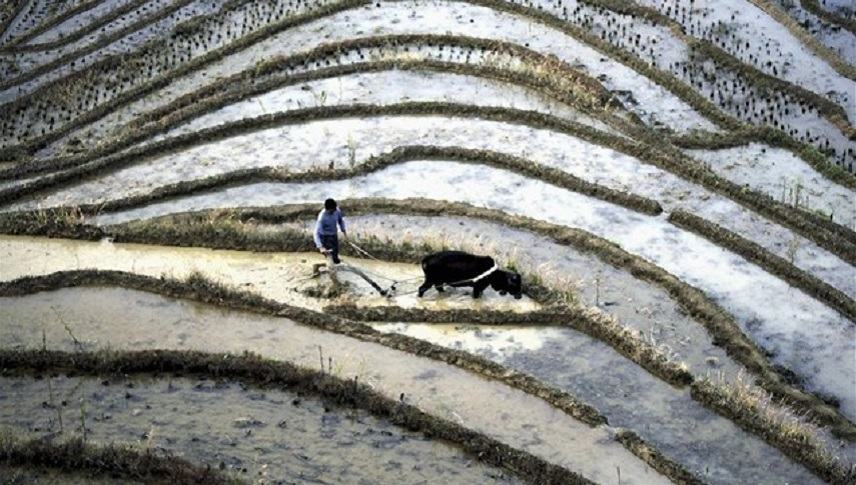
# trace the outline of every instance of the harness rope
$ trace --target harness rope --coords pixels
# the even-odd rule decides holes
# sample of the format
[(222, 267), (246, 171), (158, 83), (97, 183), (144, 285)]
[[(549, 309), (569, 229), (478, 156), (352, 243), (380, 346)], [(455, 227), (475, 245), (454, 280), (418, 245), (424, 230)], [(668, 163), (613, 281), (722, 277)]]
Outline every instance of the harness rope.
[[(415, 276), (411, 278), (400, 280), (393, 279), (367, 270), (361, 270), (377, 278), (393, 282), (390, 286), (380, 291), (383, 296), (389, 294), (389, 290), (396, 291), (396, 286), (400, 283), (404, 283), (417, 280), (422, 279), (422, 276)], [(467, 283), (476, 283), (489, 276), (500, 269), (495, 262), (491, 268), (479, 275), (473, 278), (447, 283), (450, 287)], [(382, 262), (381, 260), (351, 241), (349, 239), (347, 243), (360, 253), (365, 256), (375, 261)], [(413, 291), (399, 294), (404, 295), (418, 292), (418, 289)]]
[(450, 283), (450, 285), (458, 284), (466, 282), (471, 282), (475, 283), (485, 278), (499, 269), (499, 267), (494, 263), (493, 267), (487, 271), (476, 277), (472, 279), (468, 280), (463, 280), (459, 282)]
[(358, 251), (360, 253), (371, 259), (378, 261), (381, 261), (354, 243), (349, 240), (348, 239), (348, 244)]
[[(384, 296), (391, 296), (390, 290), (397, 291), (396, 286), (400, 283), (404, 283), (417, 280), (422, 279), (422, 276), (416, 276), (402, 280), (398, 280), (381, 275), (367, 270), (363, 270), (364, 272), (377, 278), (391, 282), (391, 283), (387, 288), (378, 291)], [(348, 244), (363, 255), (375, 261), (381, 262), (383, 261), (374, 256), (348, 239)], [(419, 290), (415, 290), (411, 292), (399, 294), (397, 295), (403, 295), (415, 292)]]

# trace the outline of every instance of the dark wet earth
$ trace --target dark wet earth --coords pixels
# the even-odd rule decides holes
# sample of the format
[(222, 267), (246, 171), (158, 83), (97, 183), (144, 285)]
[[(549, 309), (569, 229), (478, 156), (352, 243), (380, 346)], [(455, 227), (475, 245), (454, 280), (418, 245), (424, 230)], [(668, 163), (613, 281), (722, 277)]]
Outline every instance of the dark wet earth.
[(357, 410), (328, 407), (317, 399), (286, 391), (250, 389), (238, 383), (163, 377), (131, 380), (118, 380), (55, 376), (48, 387), (48, 378), (0, 377), (0, 426), (23, 438), (51, 435), (60, 431), (60, 414), (64, 435), (79, 435), (85, 422), (87, 441), (103, 444), (114, 442), (169, 451), (194, 463), (216, 467), (243, 479), (264, 483), (438, 483), (518, 483), (502, 471), (478, 463), (453, 446), (398, 427)]

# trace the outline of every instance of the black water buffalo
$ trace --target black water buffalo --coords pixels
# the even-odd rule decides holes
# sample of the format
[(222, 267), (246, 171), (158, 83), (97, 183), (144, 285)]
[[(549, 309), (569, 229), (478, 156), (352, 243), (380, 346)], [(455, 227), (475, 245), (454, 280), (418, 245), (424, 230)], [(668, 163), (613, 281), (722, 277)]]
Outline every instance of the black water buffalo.
[(474, 255), (459, 251), (443, 251), (423, 257), (422, 268), (425, 275), (425, 281), (418, 289), (418, 296), (422, 297), (427, 290), (433, 286), (442, 293), (444, 284), (455, 287), (473, 286), (473, 298), (479, 298), (484, 290), (489, 286), (503, 295), (510, 293), (518, 300), (522, 295), (522, 287), (521, 276), (517, 273), (499, 269), (491, 257)]

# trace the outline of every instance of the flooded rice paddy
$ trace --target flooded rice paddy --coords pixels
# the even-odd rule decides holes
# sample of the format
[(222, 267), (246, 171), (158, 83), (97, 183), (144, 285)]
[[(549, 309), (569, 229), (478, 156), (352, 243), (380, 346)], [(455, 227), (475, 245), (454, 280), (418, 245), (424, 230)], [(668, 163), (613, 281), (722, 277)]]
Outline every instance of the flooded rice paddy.
[(406, 401), (429, 413), (464, 425), (513, 446), (574, 470), (595, 481), (609, 481), (614, 477), (616, 466), (621, 467), (624, 483), (668, 483), (664, 479), (615, 441), (604, 427), (592, 428), (563, 413), (540, 399), (449, 365), (371, 343), (297, 324), (287, 319), (241, 313), (119, 288), (73, 288), (23, 297), (0, 298), (0, 341), (11, 347), (39, 347), (45, 341), (48, 349), (77, 350), (75, 339), (86, 349), (140, 350), (153, 348), (238, 353), (247, 350), (264, 357), (287, 361), (310, 368), (318, 368), (320, 346), (325, 358), (332, 358), (333, 374), (347, 378), (358, 376), (360, 381), (397, 400), (403, 394)]
[[(421, 370), (400, 352), (297, 325), (287, 320), (246, 314), (130, 290), (115, 288), (73, 288), (15, 298), (1, 298), (0, 327), (4, 329), (3, 341), (16, 348), (40, 346), (43, 338), (48, 349), (137, 350), (154, 348), (235, 351), (240, 348), (269, 357), (317, 365), (319, 350), (332, 359), (333, 373), (343, 377), (358, 375), (361, 380), (393, 394), (403, 391), (408, 401), (471, 426), (504, 411), (484, 409), (491, 394), (487, 388), (482, 402), (481, 390), (489, 380), (476, 385), (477, 379), (448, 366), (418, 358), (415, 363), (429, 365)], [(413, 324), (375, 324), (380, 331), (398, 332), (449, 347), (473, 352), (539, 378), (553, 386), (572, 393), (605, 413), (611, 425), (634, 429), (669, 456), (714, 483), (741, 481), (772, 483), (797, 479), (802, 483), (813, 483), (813, 477), (773, 448), (692, 400), (688, 390), (676, 390), (626, 359), (601, 342), (569, 329), (441, 326)], [(546, 415), (500, 416), (507, 430), (495, 430), (495, 425), (479, 424), (507, 440), (512, 429), (525, 433), (514, 441), (546, 454), (554, 460), (564, 454), (554, 449), (563, 433), (553, 434), (537, 424), (558, 416), (545, 410)], [(587, 429), (577, 424), (571, 431), (575, 440), (596, 439), (590, 446), (615, 448), (598, 429)], [(508, 405), (523, 405), (529, 397), (512, 395)], [(447, 394), (459, 397), (450, 405)], [(769, 468), (759, 468), (756, 463), (770, 463)], [(579, 464), (570, 456), (561, 461)], [(402, 384), (409, 377), (413, 382)]]
[(64, 414), (65, 433), (82, 434), (81, 411), (85, 417), (87, 442), (95, 444), (128, 443), (139, 448), (170, 452), (193, 463), (203, 464), (251, 481), (365, 483), (422, 483), (437, 479), (465, 483), (519, 483), (501, 472), (476, 462), (453, 446), (392, 425), (363, 411), (330, 406), (313, 397), (276, 389), (259, 390), (233, 382), (165, 376), (133, 378), (110, 378), (54, 376), (46, 375), (37, 380), (27, 377), (1, 377), (0, 387), (5, 390), (1, 399), (0, 426), (13, 430), (21, 438), (44, 437), (60, 431), (59, 415)]
[[(412, 144), (446, 146), (489, 150), (514, 155), (613, 189), (659, 201), (667, 213), (680, 209), (689, 211), (744, 237), (847, 294), (856, 296), (856, 269), (809, 239), (748, 209), (729, 199), (624, 153), (568, 135), (522, 125), (472, 119), (431, 116), (396, 116), (326, 120), (260, 130), (149, 159), (44, 196), (40, 194), (10, 206), (6, 210), (19, 210), (64, 205), (95, 204), (149, 193), (163, 186), (254, 168), (272, 167), (287, 173), (299, 173), (322, 169), (352, 169), (397, 147)], [(801, 175), (786, 178), (784, 202), (800, 203), (805, 207), (819, 206), (839, 215), (835, 220), (846, 225), (854, 216), (856, 197), (846, 188), (823, 190), (824, 184), (807, 182), (797, 190)], [(730, 154), (717, 152), (699, 157), (705, 161), (716, 160)], [(769, 167), (762, 166), (752, 170), (755, 175), (764, 174), (769, 181)], [(610, 214), (609, 204), (598, 211)], [(760, 188), (766, 191), (773, 190), (761, 183)], [(527, 179), (528, 183), (538, 185), (538, 180)], [(814, 198), (812, 205), (803, 201)], [(494, 172), (486, 166), (483, 171)]]
[[(367, 175), (334, 182), (294, 184), (282, 183), (260, 183), (228, 188), (97, 217), (98, 224), (109, 224), (180, 212), (213, 208), (258, 206), (311, 202), (315, 193), (323, 191), (337, 198), (382, 197), (397, 199), (417, 197), (468, 203), (566, 226), (584, 229), (621, 245), (625, 250), (649, 260), (704, 292), (738, 320), (743, 331), (772, 355), (772, 361), (793, 370), (810, 390), (833, 396), (841, 402), (842, 412), (856, 420), (856, 395), (848, 391), (856, 386), (856, 369), (846, 364), (856, 350), (856, 329), (849, 320), (818, 301), (742, 258), (694, 234), (671, 225), (660, 217), (645, 216), (617, 206), (502, 170), (452, 162), (404, 162)], [(477, 186), (467, 185), (472, 179), (485, 182)], [(433, 180), (432, 185), (422, 184), (423, 180)], [(758, 300), (768, 303), (759, 307)]]
[[(88, 444), (130, 446), (132, 456), (176, 454), (187, 467), (253, 483), (564, 483), (576, 473), (599, 485), (680, 483), (739, 484), (850, 484), (856, 474), (856, 331), (854, 323), (856, 218), (853, 55), (852, 10), (847, 2), (652, 0), (633, 2), (514, 0), (267, 0), (263, 2), (202, 0), (20, 0), (0, 4), (0, 227), (0, 281), (7, 296), (0, 297), (0, 349), (10, 358), (40, 360), (54, 351), (95, 360), (135, 352), (205, 360), (221, 353), (267, 359), (314, 377), (311, 385), (280, 388), (259, 368), (221, 380), (220, 355), (198, 374), (136, 373), (100, 376), (78, 361), (41, 374), (18, 367), (0, 372), (0, 440), (84, 438)], [(489, 289), (477, 300), (468, 287), (415, 296), (423, 277), (418, 257), (441, 247), (483, 254), (522, 274), (525, 297), (518, 300)], [(318, 204), (329, 196), (341, 201), (352, 240), (378, 254), (350, 258), (333, 273), (319, 253), (250, 252), (254, 248), (310, 248), (314, 214), (290, 204)], [(20, 462), (0, 456), (0, 483), (130, 483), (107, 462), (37, 465), (50, 458), (42, 448)], [(335, 406), (319, 397), (344, 382), (362, 383), (370, 400)], [(780, 396), (799, 388), (830, 404), (773, 402), (756, 385)], [(681, 210), (723, 229), (707, 239), (674, 217)], [(83, 238), (101, 229), (112, 237), (97, 241), (20, 236), (46, 234)], [(358, 274), (365, 275), (393, 293), (384, 297)], [(126, 272), (87, 281), (97, 270)], [(804, 421), (813, 417), (832, 427), (820, 430)], [(749, 241), (725, 242), (729, 232)]]

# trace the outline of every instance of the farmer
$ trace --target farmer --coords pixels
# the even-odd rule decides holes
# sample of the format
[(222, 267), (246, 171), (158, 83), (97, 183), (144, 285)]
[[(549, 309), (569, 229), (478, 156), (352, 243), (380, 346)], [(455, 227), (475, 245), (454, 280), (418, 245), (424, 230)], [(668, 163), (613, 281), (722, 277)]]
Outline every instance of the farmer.
[(341, 263), (338, 256), (339, 250), (337, 232), (337, 224), (340, 229), (347, 240), (347, 233), (345, 223), (341, 212), (337, 207), (336, 201), (331, 198), (325, 199), (324, 209), (319, 212), (314, 232), (314, 242), (319, 251), (326, 256), (331, 256), (334, 264)]

